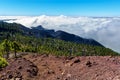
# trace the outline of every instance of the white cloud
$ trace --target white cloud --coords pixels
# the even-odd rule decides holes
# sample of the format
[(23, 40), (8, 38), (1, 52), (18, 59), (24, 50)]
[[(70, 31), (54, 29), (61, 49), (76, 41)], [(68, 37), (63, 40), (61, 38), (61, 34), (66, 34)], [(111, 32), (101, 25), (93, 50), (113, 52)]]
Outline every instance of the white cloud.
[(116, 51), (120, 52), (120, 41), (119, 43), (120, 39), (120, 18), (118, 17), (103, 17), (99, 18), (91, 17), (70, 17), (62, 15), (60, 16), (49, 16), (44, 15), (40, 16), (36, 16), (32, 17), (28, 16), (0, 16), (0, 20), (7, 19), (17, 19), (15, 20), (11, 20), (7, 22), (14, 22), (22, 24), (30, 28), (31, 27), (35, 27), (39, 25), (41, 25), (45, 28), (50, 29), (61, 30), (78, 35), (84, 37), (88, 38), (92, 38), (100, 42), (107, 47), (108, 47)]

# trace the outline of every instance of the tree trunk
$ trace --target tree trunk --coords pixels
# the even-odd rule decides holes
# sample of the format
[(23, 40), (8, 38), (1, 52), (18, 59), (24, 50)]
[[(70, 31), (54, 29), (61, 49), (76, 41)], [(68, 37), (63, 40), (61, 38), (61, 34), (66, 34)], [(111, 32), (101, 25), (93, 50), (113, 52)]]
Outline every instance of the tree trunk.
[(9, 57), (9, 52), (7, 52), (7, 60)]
[(16, 59), (17, 58), (17, 54), (15, 49), (14, 54)]

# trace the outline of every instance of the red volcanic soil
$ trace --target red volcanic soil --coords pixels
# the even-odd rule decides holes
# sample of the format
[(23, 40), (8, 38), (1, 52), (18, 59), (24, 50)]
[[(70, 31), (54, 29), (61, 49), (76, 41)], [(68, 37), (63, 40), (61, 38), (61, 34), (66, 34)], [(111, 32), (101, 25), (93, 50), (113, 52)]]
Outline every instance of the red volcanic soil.
[(80, 57), (58, 57), (50, 55), (46, 55), (28, 54), (30, 55), (26, 55), (20, 58), (14, 59), (10, 59), (8, 60), (9, 64), (6, 68), (0, 69), (0, 80), (120, 80), (120, 57), (102, 56), (90, 56), (84, 57), (86, 56)]

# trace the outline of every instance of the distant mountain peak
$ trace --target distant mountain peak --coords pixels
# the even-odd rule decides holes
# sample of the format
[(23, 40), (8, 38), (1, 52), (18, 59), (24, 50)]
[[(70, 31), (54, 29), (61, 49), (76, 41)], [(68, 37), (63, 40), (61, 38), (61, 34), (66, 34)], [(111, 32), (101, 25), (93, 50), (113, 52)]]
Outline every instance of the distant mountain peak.
[(36, 27), (30, 27), (33, 29), (44, 30), (46, 30), (41, 26), (43, 25), (40, 25)]

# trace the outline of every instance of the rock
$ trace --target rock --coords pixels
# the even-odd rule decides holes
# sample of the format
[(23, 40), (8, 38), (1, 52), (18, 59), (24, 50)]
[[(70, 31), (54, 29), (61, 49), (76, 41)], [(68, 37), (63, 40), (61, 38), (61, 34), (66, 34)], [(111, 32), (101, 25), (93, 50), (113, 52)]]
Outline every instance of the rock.
[(69, 57), (66, 59), (71, 60), (75, 57)]
[(22, 80), (22, 78), (15, 78), (15, 80)]
[(31, 77), (36, 76), (37, 76), (38, 70), (33, 68), (34, 69), (29, 69), (26, 71), (30, 73), (29, 74)]
[(80, 61), (81, 60), (77, 59), (73, 62), (75, 63), (79, 63)]
[(52, 70), (49, 70), (48, 73), (49, 74), (53, 74), (56, 73)]
[(64, 80), (68, 80), (66, 77)]
[(59, 80), (61, 78), (57, 76), (56, 79)]
[(69, 66), (73, 66), (74, 63), (79, 63), (81, 61), (79, 59), (75, 59), (74, 62), (68, 63)]
[(71, 77), (71, 74), (67, 74), (67, 77)]
[(46, 54), (44, 54), (43, 53), (42, 58), (48, 57), (50, 55)]
[(22, 66), (19, 66), (18, 69), (22, 69)]
[(66, 59), (65, 63), (69, 63), (71, 61), (67, 60)]
[(22, 78), (22, 74), (20, 72), (16, 72), (16, 78)]
[(60, 74), (64, 75), (65, 74), (65, 70)]
[(38, 70), (37, 66), (32, 63), (30, 65), (31, 68), (27, 70), (32, 76), (37, 76)]
[(87, 61), (86, 66), (91, 67), (92, 65), (93, 64), (89, 61)]
[(98, 65), (98, 63), (94, 62), (93, 61), (93, 65)]
[(14, 78), (12, 77), (14, 76), (10, 74), (8, 77), (10, 79)]
[(47, 64), (42, 64), (42, 66), (47, 66)]
[(1, 71), (4, 69), (0, 68), (0, 72)]

